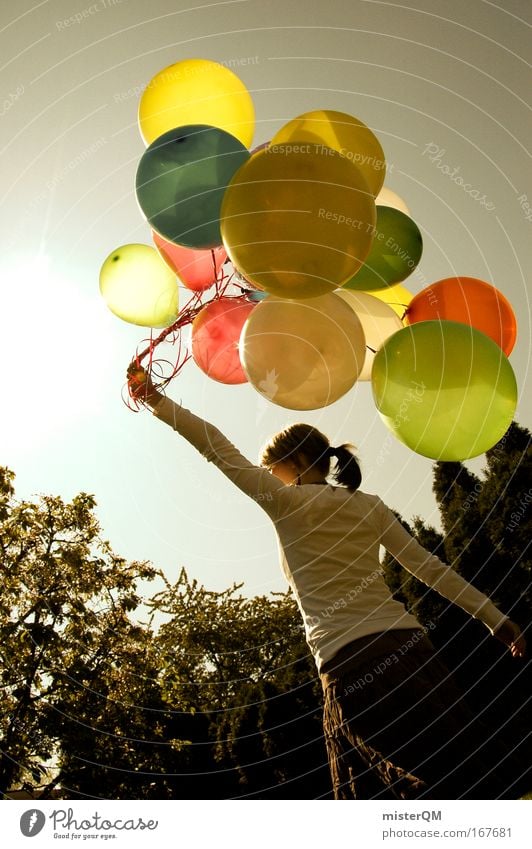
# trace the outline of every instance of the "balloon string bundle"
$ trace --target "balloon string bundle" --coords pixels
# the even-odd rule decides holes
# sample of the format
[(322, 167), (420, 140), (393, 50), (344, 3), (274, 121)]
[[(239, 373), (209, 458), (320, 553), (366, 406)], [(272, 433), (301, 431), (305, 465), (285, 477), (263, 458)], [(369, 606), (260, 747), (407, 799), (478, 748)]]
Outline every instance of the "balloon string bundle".
[[(196, 292), (181, 310), (175, 322), (163, 329), (161, 333), (155, 337), (152, 328), (149, 340), (144, 340), (145, 349), (137, 351), (128, 368), (128, 372), (142, 369), (149, 377), (153, 387), (161, 393), (192, 357), (190, 351), (183, 347), (182, 330), (193, 322), (196, 317), (206, 305), (202, 298), (204, 292)], [(235, 282), (234, 278), (238, 276), (234, 270), (229, 273), (225, 273), (222, 266), (214, 282), (215, 294), (208, 303), (212, 303), (222, 298), (240, 298), (254, 291), (244, 287)], [(122, 398), (127, 407), (135, 413), (145, 408), (145, 402), (134, 383), (128, 382), (123, 391)], [(173, 363), (168, 359), (154, 358), (155, 349), (165, 341), (178, 348)], [(231, 284), (240, 290), (240, 295), (226, 295)], [(211, 251), (215, 274), (217, 270), (214, 251)], [(165, 374), (165, 367), (170, 367), (170, 372)], [(125, 397), (124, 390), (128, 391)]]

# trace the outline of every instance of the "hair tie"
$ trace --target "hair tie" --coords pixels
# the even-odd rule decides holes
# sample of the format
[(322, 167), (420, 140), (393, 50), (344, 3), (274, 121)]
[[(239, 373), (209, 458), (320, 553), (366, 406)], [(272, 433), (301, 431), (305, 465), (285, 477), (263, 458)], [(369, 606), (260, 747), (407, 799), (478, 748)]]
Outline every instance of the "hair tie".
[(337, 455), (337, 449), (331, 446), (329, 446), (326, 453), (327, 455), (327, 457), (336, 457)]

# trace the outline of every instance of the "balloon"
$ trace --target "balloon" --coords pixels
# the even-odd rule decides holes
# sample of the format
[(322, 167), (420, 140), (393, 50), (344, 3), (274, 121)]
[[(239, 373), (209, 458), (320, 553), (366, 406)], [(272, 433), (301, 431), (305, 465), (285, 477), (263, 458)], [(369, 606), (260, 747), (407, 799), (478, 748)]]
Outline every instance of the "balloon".
[(406, 204), (399, 195), (384, 186), (383, 186), (376, 198), (376, 204), (385, 206), (397, 209), (407, 215), (410, 215), (410, 211)]
[(240, 353), (242, 364), (250, 382), (258, 392), (278, 406), (296, 410), (307, 410), (325, 407), (344, 395), (354, 384), (363, 365), (365, 354), (365, 342), (362, 327), (358, 318), (350, 307), (335, 294), (327, 294), (308, 300), (290, 300), (269, 296), (255, 307), (243, 329), (240, 341)]
[(222, 297), (207, 304), (196, 316), (192, 325), (192, 352), (195, 363), (211, 378), (225, 384), (238, 384), (248, 382), (240, 361), (238, 345), (243, 325), (255, 307), (243, 298), (226, 298)]
[(166, 239), (186, 247), (201, 249), (212, 248), (221, 244), (219, 222), (221, 202), (227, 185), (237, 169), (249, 158), (250, 154), (237, 139), (224, 131), (213, 127), (201, 125), (192, 125), (174, 129), (158, 138), (144, 153), (137, 168), (136, 183), (137, 198), (142, 211), (153, 228)]
[(266, 141), (256, 146), (250, 151), (251, 155), (255, 154), (261, 150), (266, 149), (270, 146), (271, 142), (272, 141)]
[[(413, 298), (413, 294), (400, 284), (396, 284), (379, 290), (371, 290), (371, 296), (377, 298), (390, 306), (403, 322), (406, 309)], [(346, 287), (343, 289), (347, 291)]]
[(203, 291), (211, 287), (217, 278), (220, 270), (227, 258), (226, 250), (222, 247), (218, 247), (211, 250), (196, 250), (184, 247), (168, 241), (153, 231), (152, 238), (159, 253), (168, 266), (176, 273), (187, 288), (194, 291)]
[(358, 381), (367, 381), (371, 379), (371, 370), (376, 351), (380, 348), (387, 338), (402, 328), (403, 324), (393, 309), (383, 302), (366, 293), (339, 289), (335, 293), (347, 303), (355, 312), (361, 323), (366, 342), (366, 354), (363, 367), (358, 377)]
[(377, 138), (369, 128), (355, 117), (342, 112), (327, 110), (316, 110), (305, 113), (290, 121), (277, 132), (271, 141), (271, 145), (283, 145), (287, 147), (296, 142), (309, 141), (318, 151), (324, 146), (336, 150), (360, 169), (372, 194), (377, 195), (384, 181), (386, 164), (383, 150)]
[(493, 286), (479, 279), (466, 277), (451, 277), (439, 281), (427, 287), (415, 296), (408, 307), (405, 319), (407, 324), (439, 318), (461, 322), (472, 326), (489, 336), (501, 347), (507, 356), (511, 353), (515, 343), (517, 332), (517, 325), (515, 315), (509, 302), (504, 295)]
[(221, 230), (227, 252), (238, 271), (260, 288), (281, 297), (296, 298), (314, 297), (332, 291), (351, 277), (363, 262), (369, 251), (374, 232), (375, 214), (374, 200), (358, 170), (335, 151), (316, 153), (313, 144), (292, 145), (290, 150), (272, 146), (253, 155), (237, 172), (226, 190), (221, 211)]
[(464, 324), (452, 321), (423, 321), (404, 328), (388, 339), (376, 354), (372, 372), (372, 385), (375, 402), (382, 419), (395, 436), (416, 452), (436, 460), (461, 461), (484, 453), (501, 439), (511, 423), (517, 402), (516, 379), (510, 363), (498, 345), (483, 333)]
[(410, 275), (419, 263), (422, 251), (422, 236), (415, 222), (399, 210), (380, 205), (376, 207), (377, 213), (376, 231), (371, 250), (364, 264), (351, 280), (345, 284), (346, 288), (370, 291), (400, 282)]
[(137, 325), (158, 328), (166, 327), (176, 320), (178, 312), (178, 287), (175, 275), (167, 266), (153, 247), (142, 244), (129, 244), (117, 248), (105, 259), (100, 272), (100, 291), (109, 309), (120, 318), (127, 322)]
[(157, 73), (148, 84), (142, 95), (139, 105), (139, 127), (146, 144), (150, 144), (160, 136), (176, 127), (188, 124), (207, 124), (224, 130), (239, 139), (245, 147), (250, 147), (253, 138), (255, 119), (253, 103), (250, 95), (243, 83), (231, 70), (213, 61), (198, 59), (187, 59), (171, 65)]

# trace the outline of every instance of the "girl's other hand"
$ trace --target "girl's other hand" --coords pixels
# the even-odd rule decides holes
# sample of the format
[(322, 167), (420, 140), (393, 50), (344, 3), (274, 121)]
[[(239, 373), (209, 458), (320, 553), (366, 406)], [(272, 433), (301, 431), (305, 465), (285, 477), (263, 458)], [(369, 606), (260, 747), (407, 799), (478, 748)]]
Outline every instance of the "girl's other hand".
[(500, 627), (495, 631), (494, 636), (506, 645), (510, 650), (513, 657), (525, 657), (526, 653), (526, 641), (519, 626), (514, 622), (508, 619), (504, 621)]

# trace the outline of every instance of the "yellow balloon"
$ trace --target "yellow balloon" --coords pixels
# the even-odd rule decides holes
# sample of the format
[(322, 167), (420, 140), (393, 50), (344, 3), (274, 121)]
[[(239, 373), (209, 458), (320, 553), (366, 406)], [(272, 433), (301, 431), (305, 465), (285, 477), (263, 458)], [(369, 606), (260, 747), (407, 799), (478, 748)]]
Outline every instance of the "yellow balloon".
[(375, 231), (376, 211), (374, 200), (359, 170), (337, 152), (329, 148), (317, 153), (313, 144), (304, 143), (278, 146), (272, 145), (254, 154), (236, 173), (226, 189), (222, 205), (220, 224), (223, 241), (230, 258), (239, 272), (258, 287), (276, 296), (299, 299), (318, 296), (330, 292), (350, 279), (362, 265), (371, 247)]
[(403, 323), (393, 309), (381, 300), (367, 293), (354, 290), (340, 289), (335, 293), (341, 298), (353, 309), (360, 321), (363, 329), (366, 341), (366, 353), (364, 365), (358, 377), (359, 381), (371, 381), (371, 371), (376, 352), (388, 338), (403, 327)]
[(330, 110), (317, 110), (305, 113), (289, 122), (278, 131), (270, 142), (271, 145), (288, 144), (299, 141), (308, 141), (318, 148), (323, 145), (336, 150), (360, 169), (373, 195), (377, 195), (383, 184), (386, 166), (384, 152), (377, 138), (371, 130), (358, 119), (346, 113)]
[(397, 284), (384, 289), (374, 290), (371, 291), (371, 296), (379, 299), (391, 307), (401, 320), (403, 320), (408, 306), (413, 299), (414, 295), (410, 292), (401, 284)]
[(383, 186), (376, 198), (376, 204), (390, 207), (398, 210), (411, 217), (409, 209), (401, 197), (386, 187)]
[(328, 294), (308, 300), (290, 300), (269, 296), (259, 303), (252, 311), (242, 331), (239, 344), (240, 358), (249, 381), (259, 393), (276, 405), (295, 410), (319, 409), (332, 403), (344, 395), (354, 384), (364, 363), (365, 341), (361, 323), (351, 308), (335, 294)]
[(231, 70), (213, 60), (187, 59), (167, 67), (156, 74), (148, 84), (141, 97), (138, 116), (140, 131), (147, 145), (167, 131), (186, 125), (204, 124), (223, 129), (239, 139), (246, 147), (250, 147), (253, 138), (255, 122), (254, 106), (249, 92), (241, 81)]
[(101, 267), (100, 276), (100, 291), (108, 307), (116, 316), (129, 323), (141, 326), (159, 328), (167, 327), (176, 320), (178, 313), (178, 288), (176, 275), (165, 263), (155, 248), (144, 244), (129, 244), (117, 248), (107, 258)]

